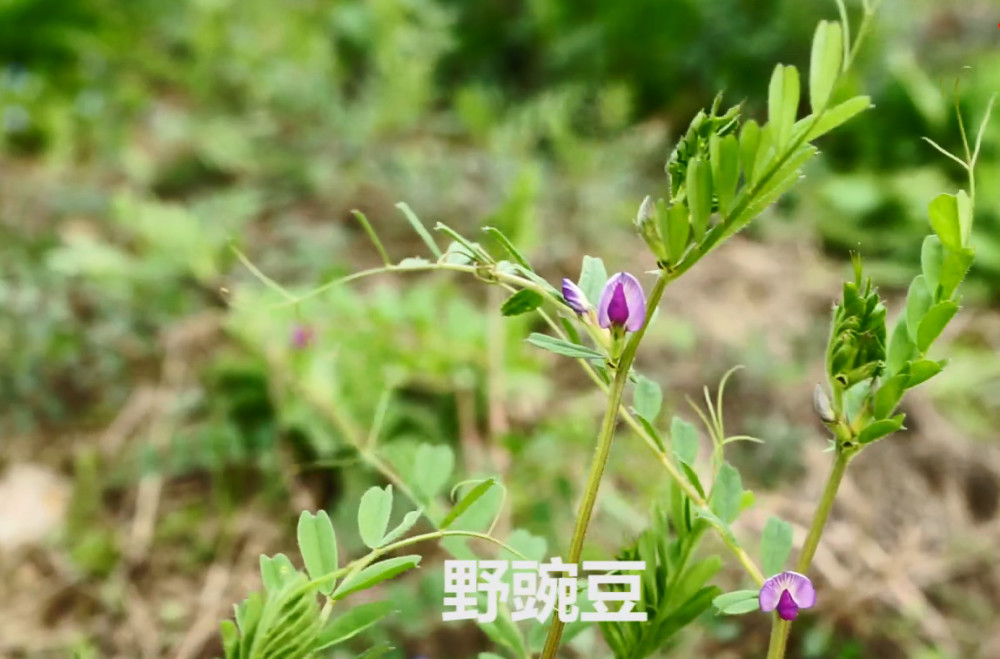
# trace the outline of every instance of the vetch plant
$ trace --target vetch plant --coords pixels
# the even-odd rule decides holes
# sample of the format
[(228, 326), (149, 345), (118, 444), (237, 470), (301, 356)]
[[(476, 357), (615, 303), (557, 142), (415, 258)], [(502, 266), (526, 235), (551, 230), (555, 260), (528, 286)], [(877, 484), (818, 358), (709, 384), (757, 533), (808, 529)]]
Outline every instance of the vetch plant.
[[(668, 499), (654, 503), (651, 527), (617, 555), (619, 561), (644, 562), (638, 608), (646, 622), (602, 622), (599, 629), (616, 659), (639, 659), (669, 646), (680, 631), (713, 605), (722, 614), (770, 613), (769, 659), (784, 658), (791, 622), (824, 599), (807, 575), (847, 465), (869, 446), (903, 428), (904, 414), (897, 412), (906, 392), (938, 374), (947, 362), (930, 357), (931, 347), (960, 307), (959, 286), (974, 260), (971, 240), (975, 203), (975, 166), (991, 103), (972, 149), (962, 127), (965, 159), (948, 154), (967, 170), (970, 190), (938, 196), (929, 206), (931, 233), (922, 244), (921, 273), (912, 280), (904, 308), (889, 330), (887, 308), (857, 256), (833, 314), (825, 361), (826, 382), (816, 387), (813, 405), (831, 435), (832, 468), (793, 572), (785, 568), (794, 546), (791, 525), (775, 517), (766, 522), (757, 552), (747, 549), (734, 524), (754, 500), (737, 470), (725, 459), (728, 444), (758, 438), (728, 434), (723, 421), (724, 377), (713, 399), (706, 387), (704, 408), (695, 408), (710, 441), (709, 460), (703, 462), (699, 429), (678, 416), (663, 430), (656, 425), (663, 401), (660, 386), (634, 368), (637, 355), (666, 287), (757, 217), (802, 178), (802, 167), (819, 154), (812, 142), (871, 107), (870, 98), (861, 95), (831, 105), (837, 82), (853, 60), (876, 8), (866, 0), (863, 19), (854, 42), (842, 3), (840, 22), (821, 21), (815, 32), (807, 84), (810, 114), (798, 118), (803, 85), (796, 67), (778, 64), (769, 83), (767, 122), (744, 118), (740, 105), (721, 111), (721, 95), (694, 119), (668, 159), (663, 197), (643, 199), (633, 224), (658, 263), (649, 281), (623, 271), (609, 277), (602, 259), (585, 256), (578, 279), (563, 278), (559, 289), (540, 276), (511, 240), (496, 228), (484, 228), (486, 246), (439, 222), (435, 228), (451, 240), (444, 251), (409, 206), (397, 205), (432, 257), (410, 257), (394, 263), (366, 216), (356, 213), (384, 264), (325, 284), (302, 295), (292, 294), (237, 254), (263, 283), (283, 298), (275, 307), (295, 307), (336, 287), (376, 275), (439, 271), (467, 274), (510, 294), (499, 309), (505, 317), (536, 312), (551, 332), (528, 335), (528, 344), (575, 360), (607, 400), (571, 536), (563, 556), (567, 564), (578, 565), (619, 420), (635, 433), (670, 482)], [(344, 429), (359, 460), (392, 484), (365, 492), (358, 510), (359, 535), (371, 552), (340, 567), (333, 527), (325, 513), (303, 513), (298, 530), (304, 573), (283, 556), (261, 558), (265, 592), (252, 595), (223, 628), (227, 659), (259, 657), (307, 657), (353, 637), (389, 614), (392, 604), (382, 601), (357, 606), (331, 620), (343, 599), (418, 566), (419, 555), (384, 556), (426, 540), (437, 540), (452, 557), (469, 560), (486, 556), (455, 540), (474, 537), (500, 549), (499, 557), (539, 560), (545, 553), (545, 541), (515, 529), (504, 542), (492, 535), (507, 492), (495, 477), (457, 483), (448, 506), (440, 500), (456, 462), (448, 447), (420, 446), (413, 474), (399, 474), (378, 451), (376, 429), (366, 441), (329, 407), (329, 416)], [(506, 656), (554, 658), (569, 632), (558, 617), (547, 628), (515, 623), (503, 601), (495, 620), (480, 625)], [(710, 582), (723, 565), (722, 557), (703, 554), (702, 539), (713, 533), (745, 573), (749, 588), (724, 594)], [(415, 506), (395, 529), (387, 531), (394, 488)], [(318, 343), (293, 334), (291, 350)], [(419, 522), (431, 526), (428, 532), (408, 535)], [(300, 383), (305, 400), (312, 400), (309, 386)]]

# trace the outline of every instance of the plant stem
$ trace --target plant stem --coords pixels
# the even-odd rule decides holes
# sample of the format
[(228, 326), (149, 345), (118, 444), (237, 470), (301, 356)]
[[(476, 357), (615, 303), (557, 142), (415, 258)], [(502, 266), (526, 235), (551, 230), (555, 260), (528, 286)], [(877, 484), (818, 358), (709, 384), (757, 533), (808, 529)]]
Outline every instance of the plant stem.
[(767, 659), (782, 659), (784, 656), (790, 627), (790, 623), (780, 618), (776, 612), (772, 614), (772, 628), (768, 652)]
[[(698, 507), (707, 509), (708, 503), (692, 485), (666, 453), (659, 449), (656, 441), (650, 433), (624, 405), (619, 405), (618, 414), (652, 452), (673, 481), (677, 483), (686, 496)], [(720, 538), (741, 564), (749, 575), (759, 587), (764, 581), (763, 574), (752, 558), (740, 547), (732, 542), (725, 536), (720, 534)], [(585, 360), (578, 360), (584, 371), (599, 389), (608, 396), (610, 388), (598, 375), (592, 366)], [(565, 340), (569, 338), (558, 324), (546, 313), (540, 310), (541, 315), (556, 335)]]
[(797, 566), (797, 571), (804, 573), (808, 570), (816, 551), (826, 523), (832, 509), (833, 503), (849, 462), (853, 454), (847, 450), (838, 447), (835, 460), (833, 466), (812, 521), (809, 532), (803, 546)]
[[(854, 451), (842, 448), (838, 443), (835, 460), (814, 516), (797, 564), (796, 570), (803, 574), (807, 572), (817, 549), (826, 523), (833, 506), (836, 495)], [(789, 621), (781, 620), (776, 612), (773, 616), (771, 636), (767, 659), (783, 659), (791, 626)]]
[[(631, 368), (638, 348), (654, 312), (671, 277), (669, 273), (661, 271), (650, 295), (646, 317), (642, 326), (631, 338), (626, 345), (617, 365), (614, 379), (608, 393), (608, 399), (594, 456), (577, 517), (569, 550), (568, 563), (575, 564), (579, 562), (587, 530), (593, 511), (601, 481), (608, 459), (619, 411)], [(564, 625), (557, 617), (552, 623), (542, 653), (542, 659), (553, 659), (558, 649)]]

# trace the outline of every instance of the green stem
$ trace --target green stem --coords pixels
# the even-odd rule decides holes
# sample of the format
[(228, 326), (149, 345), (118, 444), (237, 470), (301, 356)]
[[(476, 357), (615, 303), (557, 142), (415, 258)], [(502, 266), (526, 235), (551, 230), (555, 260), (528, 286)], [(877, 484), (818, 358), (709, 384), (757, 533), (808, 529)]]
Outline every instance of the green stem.
[[(619, 417), (625, 421), (652, 452), (673, 481), (677, 484), (694, 505), (700, 508), (708, 508), (708, 503), (679, 470), (675, 463), (671, 461), (670, 457), (659, 448), (656, 441), (646, 428), (631, 414), (626, 405), (619, 405)], [(741, 564), (747, 573), (759, 587), (764, 582), (764, 576), (754, 561), (742, 548), (735, 544), (724, 535), (720, 534), (720, 538)], [(581, 366), (588, 376), (603, 393), (610, 395), (610, 387), (598, 375), (591, 365), (585, 360), (578, 360)], [(562, 331), (560, 326), (543, 311), (540, 311), (542, 316), (558, 337), (568, 340), (568, 336)]]
[[(276, 307), (294, 305), (320, 294), (333, 287), (369, 277), (393, 273), (402, 274), (443, 270), (479, 276), (481, 271), (475, 266), (441, 263), (431, 263), (415, 266), (386, 266), (373, 268), (330, 281), (298, 297), (285, 290), (264, 275), (237, 249), (232, 249), (250, 269), (252, 273), (285, 298), (286, 302), (275, 304)], [(619, 415), (643, 441), (668, 473), (695, 505), (704, 508), (707, 503), (672, 461), (669, 456), (659, 449), (655, 440), (628, 410), (625, 405), (619, 405)], [(535, 282), (490, 268), (487, 275), (494, 277), (499, 285), (513, 292), (523, 288), (535, 290), (558, 306), (561, 301)], [(399, 477), (370, 450), (364, 450), (359, 439), (351, 441), (365, 460), (411, 499), (416, 500)], [(764, 578), (760, 570), (749, 555), (738, 546), (723, 538), (725, 543), (759, 587)], [(315, 405), (329, 414), (332, 420), (350, 439), (359, 433), (348, 420), (319, 401), (314, 401)], [(606, 394), (610, 394), (610, 386), (605, 383), (586, 360), (577, 360), (590, 379)], [(568, 340), (560, 325), (543, 310), (539, 309), (540, 314), (559, 337)], [(606, 346), (606, 338), (592, 330), (591, 335), (596, 344)], [(679, 277), (682, 271), (673, 268), (666, 277), (668, 282)]]
[(853, 453), (838, 447), (835, 461), (811, 524), (810, 529), (802, 549), (797, 567), (797, 571), (804, 574), (808, 571), (816, 551), (840, 485)]
[[(568, 563), (575, 564), (579, 562), (587, 530), (593, 511), (601, 481), (609, 456), (619, 410), (633, 361), (640, 343), (667, 284), (671, 278), (669, 273), (661, 271), (650, 295), (646, 317), (642, 326), (627, 343), (616, 367), (615, 376), (608, 394), (608, 399), (594, 456), (577, 517), (569, 550)], [(542, 659), (553, 659), (559, 647), (564, 625), (557, 617), (551, 626), (542, 651)]]
[(773, 615), (772, 629), (767, 657), (767, 659), (782, 659), (784, 656), (790, 627), (790, 623), (780, 618), (776, 612)]
[[(816, 510), (806, 539), (803, 546), (796, 569), (803, 574), (807, 573), (819, 544), (822, 534), (847, 467), (854, 454), (853, 450), (841, 448), (838, 444), (835, 461)], [(769, 649), (767, 659), (783, 659), (791, 626), (790, 622), (782, 620), (774, 613)]]

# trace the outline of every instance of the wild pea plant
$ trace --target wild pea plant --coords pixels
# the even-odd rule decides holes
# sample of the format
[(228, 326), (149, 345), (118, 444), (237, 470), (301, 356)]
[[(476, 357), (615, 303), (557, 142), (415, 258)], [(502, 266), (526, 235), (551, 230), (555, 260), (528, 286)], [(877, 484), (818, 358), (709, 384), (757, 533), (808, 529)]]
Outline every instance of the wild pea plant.
[[(526, 257), (495, 227), (483, 230), (499, 249), (492, 250), (440, 223), (435, 228), (452, 240), (444, 251), (405, 203), (399, 207), (434, 259), (410, 258), (394, 263), (365, 215), (355, 213), (385, 265), (338, 279), (302, 295), (291, 294), (238, 254), (259, 279), (285, 299), (278, 306), (294, 307), (333, 288), (368, 276), (433, 271), (462, 272), (510, 293), (500, 310), (505, 317), (536, 312), (552, 332), (527, 337), (532, 346), (575, 360), (608, 399), (565, 561), (578, 564), (619, 420), (632, 429), (670, 480), (670, 498), (655, 505), (651, 526), (618, 554), (620, 560), (645, 561), (637, 610), (648, 614), (646, 622), (603, 622), (599, 629), (616, 659), (644, 658), (671, 644), (676, 634), (713, 605), (721, 614), (771, 613), (770, 659), (783, 658), (792, 621), (822, 598), (807, 575), (843, 476), (851, 461), (869, 446), (903, 428), (904, 415), (897, 411), (906, 392), (938, 374), (946, 364), (927, 355), (959, 307), (958, 289), (974, 259), (970, 244), (975, 204), (975, 165), (992, 101), (972, 147), (962, 126), (964, 158), (945, 152), (968, 172), (968, 189), (935, 197), (928, 210), (932, 232), (923, 242), (920, 273), (912, 280), (903, 310), (889, 329), (886, 306), (855, 256), (853, 273), (835, 307), (825, 359), (826, 382), (815, 387), (814, 407), (831, 434), (831, 470), (794, 570), (785, 569), (793, 546), (791, 524), (773, 517), (766, 523), (757, 552), (744, 546), (733, 525), (754, 499), (726, 457), (726, 446), (749, 436), (727, 434), (722, 419), (723, 378), (715, 401), (706, 393), (706, 409), (697, 411), (711, 440), (709, 459), (704, 462), (697, 427), (675, 416), (666, 432), (655, 423), (663, 400), (659, 385), (636, 370), (634, 362), (666, 287), (754, 219), (799, 180), (803, 166), (818, 154), (814, 141), (872, 106), (865, 95), (830, 104), (835, 85), (851, 64), (876, 7), (866, 0), (864, 17), (854, 42), (842, 3), (840, 22), (821, 21), (815, 33), (808, 78), (809, 115), (797, 119), (802, 84), (796, 67), (777, 65), (769, 82), (767, 123), (744, 118), (738, 105), (721, 112), (721, 96), (694, 120), (668, 159), (665, 197), (642, 201), (635, 220), (636, 230), (658, 261), (654, 273), (608, 275), (601, 259), (585, 256), (578, 280), (564, 279), (558, 288), (537, 274)], [(434, 540), (452, 557), (472, 559), (491, 546), (496, 558), (538, 560), (545, 556), (545, 541), (516, 529), (503, 541), (494, 534), (506, 492), (497, 478), (459, 482), (443, 500), (456, 458), (447, 447), (422, 445), (405, 475), (378, 454), (376, 428), (367, 436), (346, 428), (357, 457), (391, 483), (365, 491), (357, 510), (358, 532), (369, 553), (341, 562), (334, 527), (326, 512), (303, 512), (297, 527), (302, 570), (284, 555), (260, 557), (263, 588), (236, 607), (235, 620), (221, 625), (226, 658), (309, 657), (345, 642), (389, 616), (394, 604), (383, 599), (345, 606), (344, 599), (417, 567), (422, 556), (399, 551)], [(503, 602), (494, 619), (478, 623), (505, 656), (553, 658), (566, 639), (589, 624), (554, 619), (548, 627), (517, 625)], [(746, 574), (748, 589), (723, 594), (711, 581), (723, 564), (721, 556), (703, 556), (701, 541), (714, 533)], [(311, 328), (303, 324), (293, 329), (287, 350), (305, 350), (313, 340)], [(402, 493), (413, 508), (390, 529), (394, 493)], [(390, 649), (380, 644), (359, 656), (376, 658)], [(419, 522), (431, 530), (411, 534)], [(473, 550), (465, 540), (484, 541)]]

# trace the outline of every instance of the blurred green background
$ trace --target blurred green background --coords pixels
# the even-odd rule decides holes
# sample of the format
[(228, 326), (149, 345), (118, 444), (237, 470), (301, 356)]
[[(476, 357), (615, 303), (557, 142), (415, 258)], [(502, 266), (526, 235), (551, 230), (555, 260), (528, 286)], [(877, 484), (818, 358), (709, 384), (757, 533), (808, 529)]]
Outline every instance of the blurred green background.
[[(505, 522), (547, 538), (552, 556), (565, 547), (603, 402), (578, 372), (522, 342), (536, 320), (500, 318), (495, 290), (444, 275), (368, 280), (320, 295), (298, 310), (277, 312), (229, 247), (234, 242), (267, 274), (298, 292), (380, 261), (349, 210), (364, 210), (397, 260), (422, 251), (394, 204), (404, 200), (430, 225), (439, 220), (474, 236), (484, 224), (502, 227), (551, 281), (578, 275), (582, 254), (600, 255), (613, 271), (651, 267), (629, 224), (644, 194), (664, 194), (663, 164), (675, 137), (718, 90), (759, 117), (771, 70), (778, 61), (805, 67), (816, 21), (837, 16), (834, 3), (781, 0), (562, 1), (556, 0), (176, 0), (0, 0), (0, 603), (0, 657), (213, 657), (218, 621), (258, 583), (257, 554), (291, 550), (298, 510), (324, 506), (348, 528), (360, 492), (381, 480), (350, 451), (349, 434), (366, 435), (383, 404), (379, 450), (403, 472), (419, 442), (449, 444), (459, 456), (454, 482), (483, 473), (500, 474), (510, 488)], [(807, 178), (761, 220), (670, 289), (639, 362), (668, 392), (666, 410), (697, 420), (686, 401), (736, 363), (745, 365), (726, 396), (729, 427), (767, 439), (767, 444), (741, 446), (735, 458), (759, 496), (744, 533), (748, 543), (772, 511), (804, 526), (825, 464), (823, 432), (811, 415), (810, 391), (821, 376), (829, 310), (852, 249), (860, 250), (896, 309), (917, 266), (929, 199), (964, 184), (961, 171), (919, 139), (926, 135), (956, 152), (962, 148), (951, 97), (958, 79), (962, 115), (973, 133), (992, 93), (1000, 88), (1000, 5), (995, 1), (886, 0), (843, 94), (869, 93), (877, 107), (820, 142), (824, 153)], [(829, 592), (794, 640), (793, 657), (1000, 657), (1000, 575), (995, 558), (1000, 488), (1000, 133), (995, 123), (985, 134), (979, 172), (975, 265), (957, 330), (949, 335), (950, 368), (910, 402), (909, 431), (864, 455), (838, 506), (815, 577)], [(399, 657), (465, 658), (489, 646), (476, 627), (441, 622), (441, 562), (431, 556), (421, 571), (388, 586), (402, 613), (356, 645), (390, 638)], [(607, 558), (644, 528), (665, 483), (633, 437), (621, 432), (591, 531), (591, 553)], [(706, 617), (669, 656), (757, 657), (766, 643), (766, 619)], [(300, 322), (315, 328), (315, 340), (305, 351), (290, 348), (290, 334)], [(595, 634), (583, 634), (569, 654), (605, 657)], [(359, 552), (360, 542), (344, 532), (342, 552)], [(291, 381), (313, 388), (314, 398), (293, 395)]]

